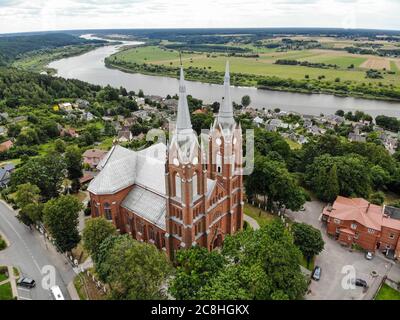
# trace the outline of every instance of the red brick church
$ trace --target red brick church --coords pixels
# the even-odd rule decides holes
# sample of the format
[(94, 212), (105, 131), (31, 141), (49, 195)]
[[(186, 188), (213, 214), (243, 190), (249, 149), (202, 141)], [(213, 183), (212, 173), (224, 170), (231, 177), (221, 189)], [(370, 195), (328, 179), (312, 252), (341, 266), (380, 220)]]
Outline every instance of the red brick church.
[(241, 173), (242, 149), (241, 126), (235, 123), (230, 92), (229, 64), (227, 63), (224, 84), (224, 95), (219, 112), (209, 132), (198, 137), (192, 128), (186, 93), (186, 88), (182, 68), (179, 83), (179, 99), (176, 122), (167, 145), (158, 143), (140, 151), (133, 151), (115, 144), (98, 165), (100, 172), (88, 187), (91, 203), (92, 217), (102, 216), (114, 223), (121, 233), (128, 233), (138, 240), (155, 244), (160, 249), (165, 250), (172, 260), (177, 250), (198, 245), (210, 250), (221, 245), (226, 235), (232, 234), (243, 228), (243, 181)]

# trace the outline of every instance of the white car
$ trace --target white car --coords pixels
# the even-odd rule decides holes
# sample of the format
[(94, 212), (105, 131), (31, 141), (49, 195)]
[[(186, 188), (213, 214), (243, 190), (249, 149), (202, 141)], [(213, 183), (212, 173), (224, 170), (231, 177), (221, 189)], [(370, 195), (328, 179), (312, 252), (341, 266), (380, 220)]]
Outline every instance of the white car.
[(373, 258), (373, 253), (369, 252), (367, 252), (365, 256), (366, 259), (368, 260), (372, 260)]

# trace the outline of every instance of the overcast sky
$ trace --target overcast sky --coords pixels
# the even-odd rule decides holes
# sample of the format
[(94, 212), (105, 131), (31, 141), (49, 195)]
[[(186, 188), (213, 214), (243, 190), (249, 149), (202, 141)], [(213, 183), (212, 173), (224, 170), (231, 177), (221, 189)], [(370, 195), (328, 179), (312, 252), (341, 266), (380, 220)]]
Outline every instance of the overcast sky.
[(333, 27), (356, 28), (391, 29), (400, 30), (400, 0), (85, 0), (0, 0), (0, 33), (74, 29), (125, 28), (185, 28), (208, 27)]

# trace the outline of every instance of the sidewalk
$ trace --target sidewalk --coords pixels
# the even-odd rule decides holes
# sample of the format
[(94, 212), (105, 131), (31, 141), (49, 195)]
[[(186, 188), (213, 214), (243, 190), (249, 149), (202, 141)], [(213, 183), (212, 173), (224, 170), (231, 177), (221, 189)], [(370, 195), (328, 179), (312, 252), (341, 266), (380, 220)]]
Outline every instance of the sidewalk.
[(257, 221), (251, 217), (246, 215), (244, 215), (244, 221), (248, 222), (250, 226), (251, 226), (253, 230), (257, 230), (261, 228), (260, 227)]

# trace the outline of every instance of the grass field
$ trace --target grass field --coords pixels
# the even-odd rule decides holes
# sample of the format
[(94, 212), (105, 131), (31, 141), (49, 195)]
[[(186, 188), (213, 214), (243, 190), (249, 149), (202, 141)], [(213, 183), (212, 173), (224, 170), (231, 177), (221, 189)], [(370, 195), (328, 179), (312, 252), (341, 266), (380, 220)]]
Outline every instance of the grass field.
[(244, 206), (244, 214), (245, 214), (251, 217), (256, 220), (261, 227), (267, 224), (274, 219), (277, 219), (277, 216), (274, 215), (259, 208), (253, 206), (247, 203)]
[(400, 300), (400, 292), (392, 288), (386, 284), (383, 284), (383, 285), (380, 289), (376, 297), (375, 296), (375, 300)]
[[(260, 58), (229, 57), (231, 69), (231, 73), (242, 73), (266, 76), (275, 76), (283, 78), (290, 78), (298, 80), (304, 79), (307, 74), (310, 79), (316, 79), (321, 76), (325, 76), (326, 80), (334, 81), (337, 77), (344, 81), (352, 81), (370, 83), (379, 82), (398, 85), (400, 82), (400, 74), (391, 75), (382, 70), (385, 79), (366, 79), (365, 77), (367, 68), (362, 68), (362, 65), (368, 63), (378, 66), (389, 66), (392, 70), (398, 62), (400, 65), (400, 59), (375, 57), (375, 60), (368, 62), (372, 57), (352, 54), (342, 51), (314, 49), (312, 50), (301, 50), (282, 52), (271, 51), (259, 53)], [(151, 64), (177, 67), (180, 65), (179, 52), (154, 46), (144, 46), (146, 47), (133, 48), (117, 53), (111, 57), (115, 61), (134, 62), (140, 64)], [(184, 68), (194, 67), (210, 71), (224, 71), (227, 58), (225, 54), (209, 53), (182, 53), (182, 61)], [(275, 64), (276, 59), (285, 59), (338, 65), (339, 69), (314, 68), (303, 66), (281, 65)], [(348, 67), (353, 64), (355, 69), (348, 70)]]
[(0, 286), (0, 300), (12, 300), (13, 298), (11, 286), (12, 285), (8, 282)]

